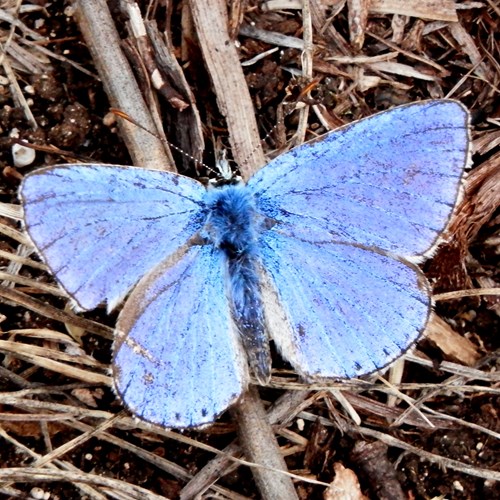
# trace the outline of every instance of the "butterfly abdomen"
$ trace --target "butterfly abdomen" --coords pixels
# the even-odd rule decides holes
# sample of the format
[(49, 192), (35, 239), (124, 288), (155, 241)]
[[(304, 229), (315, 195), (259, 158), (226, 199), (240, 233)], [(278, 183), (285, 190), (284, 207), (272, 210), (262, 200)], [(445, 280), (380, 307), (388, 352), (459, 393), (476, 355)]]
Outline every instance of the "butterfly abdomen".
[(224, 253), (227, 259), (228, 291), (234, 320), (238, 328), (241, 340), (246, 351), (250, 367), (260, 383), (265, 384), (269, 381), (271, 366), (268, 338), (266, 332), (259, 280), (256, 266), (257, 256), (255, 220), (256, 216), (252, 196), (241, 185), (229, 185), (209, 191), (207, 195), (208, 218), (205, 229), (210, 242)]

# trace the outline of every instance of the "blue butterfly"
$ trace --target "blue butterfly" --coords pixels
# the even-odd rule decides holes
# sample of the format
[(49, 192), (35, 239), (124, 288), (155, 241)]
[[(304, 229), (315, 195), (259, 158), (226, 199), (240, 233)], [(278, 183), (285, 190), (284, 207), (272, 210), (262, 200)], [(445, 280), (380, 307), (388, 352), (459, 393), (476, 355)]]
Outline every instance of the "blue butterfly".
[(399, 107), (358, 121), (283, 154), (256, 173), (247, 183), (208, 189), (195, 180), (169, 172), (107, 165), (63, 165), (40, 169), (26, 176), (20, 190), (26, 229), (37, 250), (79, 310), (90, 310), (105, 302), (111, 311), (131, 290), (117, 322), (112, 374), (119, 398), (138, 418), (167, 427), (184, 428), (210, 423), (240, 396), (248, 384), (251, 371), (262, 385), (270, 379), (269, 335), (281, 353), (306, 381), (350, 378), (376, 371), (402, 355), (418, 338), (426, 326), (431, 308), (430, 287), (415, 263), (427, 256), (447, 225), (457, 199), (469, 155), (468, 112), (460, 103), (449, 100), (435, 100)]

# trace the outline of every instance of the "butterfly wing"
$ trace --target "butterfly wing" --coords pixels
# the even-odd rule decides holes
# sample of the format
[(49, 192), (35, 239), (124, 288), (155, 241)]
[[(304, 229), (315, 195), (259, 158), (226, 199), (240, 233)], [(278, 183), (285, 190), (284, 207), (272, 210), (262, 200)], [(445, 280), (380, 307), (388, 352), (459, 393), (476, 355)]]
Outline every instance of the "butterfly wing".
[(468, 112), (459, 102), (446, 100), (435, 100), (403, 106), (361, 120), (294, 149), (278, 157), (254, 175), (247, 185), (256, 198), (259, 210), (266, 216), (287, 227), (287, 231), (299, 239), (312, 242), (337, 241), (380, 248), (403, 256), (422, 255), (433, 245), (448, 222), (459, 192), (464, 169), (469, 158), (468, 141)]
[(468, 113), (458, 102), (442, 100), (425, 102), (401, 107), (362, 120), (295, 149), (277, 158), (251, 178), (248, 185), (255, 197), (258, 211), (275, 222), (270, 229), (262, 233), (259, 244), (263, 267), (264, 301), (270, 332), (280, 350), (301, 374), (309, 378), (353, 377), (377, 370), (400, 356), (418, 337), (425, 327), (430, 313), (430, 292), (426, 279), (416, 266), (396, 255), (415, 256), (424, 254), (435, 242), (448, 222), (459, 192), (464, 168), (468, 160)]
[(372, 372), (383, 367), (397, 358), (417, 339), (425, 327), (430, 311), (430, 296), (427, 281), (419, 269), (412, 264), (375, 251), (356, 246), (329, 243), (321, 245), (308, 243), (274, 232), (271, 237), (261, 238), (261, 252), (264, 279), (263, 296), (270, 333), (283, 356), (307, 379), (336, 378), (350, 378)]
[(25, 226), (34, 244), (53, 273), (80, 309), (92, 309), (104, 301), (108, 301), (108, 309), (112, 309), (144, 274), (172, 253), (200, 228), (204, 218), (201, 201), (206, 191), (200, 183), (182, 176), (167, 172), (106, 165), (62, 165), (38, 170), (25, 177), (20, 190), (24, 211)]
[(203, 425), (211, 422), (241, 394), (248, 382), (246, 359), (241, 349), (236, 328), (232, 321), (230, 307), (225, 291), (226, 266), (223, 253), (211, 246), (193, 246), (183, 255), (175, 255), (166, 262), (161, 264), (138, 284), (129, 297), (119, 317), (114, 351), (113, 372), (116, 390), (127, 407), (137, 416), (147, 421), (167, 427), (183, 428)]

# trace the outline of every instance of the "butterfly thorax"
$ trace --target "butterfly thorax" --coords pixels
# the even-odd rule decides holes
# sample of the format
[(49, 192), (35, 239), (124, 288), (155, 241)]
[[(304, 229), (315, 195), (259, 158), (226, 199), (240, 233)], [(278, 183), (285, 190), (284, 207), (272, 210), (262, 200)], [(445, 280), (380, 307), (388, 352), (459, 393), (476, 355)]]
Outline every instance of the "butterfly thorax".
[(259, 231), (258, 218), (253, 199), (243, 185), (227, 185), (208, 191), (206, 199), (207, 219), (203, 232), (206, 240), (224, 253), (227, 259), (228, 286), (227, 291), (231, 304), (233, 317), (239, 331), (242, 342), (248, 355), (249, 364), (260, 383), (268, 383), (271, 366), (268, 341), (265, 325), (257, 265), (258, 260), (257, 241)]
[(205, 226), (206, 235), (214, 246), (224, 251), (229, 258), (236, 258), (243, 254), (250, 254), (255, 252), (255, 242), (256, 238), (254, 225), (255, 211), (252, 197), (242, 185), (226, 185), (208, 191), (206, 201), (208, 212), (207, 222)]

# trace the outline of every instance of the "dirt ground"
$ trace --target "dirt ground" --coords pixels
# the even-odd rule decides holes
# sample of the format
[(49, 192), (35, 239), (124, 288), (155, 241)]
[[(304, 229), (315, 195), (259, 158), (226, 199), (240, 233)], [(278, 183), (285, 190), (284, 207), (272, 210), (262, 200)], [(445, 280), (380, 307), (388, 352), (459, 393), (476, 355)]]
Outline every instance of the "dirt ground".
[[(245, 177), (259, 166), (260, 144), (268, 160), (329, 130), (392, 107), (430, 98), (454, 98), (470, 109), (473, 166), (465, 182), (464, 194), (439, 250), (421, 265), (436, 294), (435, 316), (399, 380), (372, 376), (358, 383), (308, 387), (274, 351), (271, 387), (258, 389), (266, 407), (279, 407), (273, 428), (299, 498), (471, 499), (500, 497), (498, 394), (500, 171), (500, 100), (499, 1), (453, 3), (449, 0), (398, 2), (325, 0), (266, 2), (235, 0), (227, 3), (228, 22), (215, 7), (224, 1), (137, 2), (149, 32), (143, 38), (133, 32), (125, 2), (109, 1), (112, 18), (152, 120), (146, 124), (136, 110), (136, 99), (121, 100), (120, 89), (113, 89), (116, 71), (105, 58), (107, 47), (93, 33), (100, 19), (87, 21), (75, 1), (1, 1), (0, 117), (1, 207), (0, 268), (0, 493), (6, 498), (256, 498), (265, 495), (252, 476), (252, 468), (217, 455), (216, 449), (243, 459), (237, 444), (238, 412), (224, 414), (216, 423), (201, 430), (180, 433), (146, 425), (129, 415), (112, 392), (109, 374), (113, 329), (120, 307), (107, 316), (104, 308), (77, 314), (22, 234), (17, 190), (24, 175), (41, 166), (76, 162), (147, 166), (165, 156), (162, 143), (141, 150), (140, 142), (153, 140), (134, 123), (150, 128), (162, 122), (167, 140), (190, 156), (172, 152), (179, 173), (206, 181), (222, 149), (227, 150), (231, 168)], [(218, 21), (229, 28), (230, 45), (219, 49), (237, 52), (250, 98), (223, 90), (240, 70), (217, 60), (218, 53), (211, 45), (224, 37), (209, 24)], [(30, 161), (14, 160), (13, 149), (21, 140), (30, 144), (20, 154), (36, 153)], [(129, 117), (128, 121), (109, 111), (113, 106)], [(464, 291), (452, 299), (437, 294)], [(156, 72), (162, 75), (161, 84), (154, 86)], [(154, 25), (160, 40), (152, 42)], [(168, 67), (168, 60), (178, 61), (178, 67)]]

